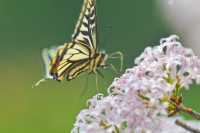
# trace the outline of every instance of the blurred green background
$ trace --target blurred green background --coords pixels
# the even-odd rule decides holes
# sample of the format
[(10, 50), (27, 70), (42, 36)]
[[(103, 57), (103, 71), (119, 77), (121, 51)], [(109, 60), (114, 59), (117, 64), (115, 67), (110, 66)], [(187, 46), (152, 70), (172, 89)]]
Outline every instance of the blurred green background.
[[(70, 82), (65, 81), (61, 83), (54, 81), (50, 81), (43, 83), (38, 88), (32, 88), (32, 85), (41, 78), (44, 72), (41, 56), (41, 50), (44, 48), (63, 44), (65, 42), (69, 41), (78, 17), (83, 0), (0, 0), (0, 59), (1, 63), (0, 68), (0, 132), (3, 133), (68, 133), (73, 126), (77, 115), (82, 108), (86, 107), (86, 103), (87, 99), (93, 96), (96, 92), (94, 76), (90, 75), (87, 90), (82, 97), (81, 94), (86, 83), (86, 75), (82, 75), (78, 78)], [(160, 38), (177, 32), (171, 29), (169, 25), (165, 23), (164, 18), (156, 8), (152, 0), (97, 0), (97, 11), (100, 44), (100, 48), (105, 50), (109, 53), (120, 50), (125, 54), (125, 67), (131, 67), (134, 63), (134, 58), (140, 54), (147, 45), (158, 44)], [(185, 94), (187, 100), (186, 104), (200, 110), (200, 106), (196, 100), (200, 95), (200, 91), (193, 89)], [(106, 89), (112, 81), (115, 75), (111, 70), (103, 70), (103, 74), (105, 75), (105, 79), (100, 81), (101, 92), (106, 93)]]

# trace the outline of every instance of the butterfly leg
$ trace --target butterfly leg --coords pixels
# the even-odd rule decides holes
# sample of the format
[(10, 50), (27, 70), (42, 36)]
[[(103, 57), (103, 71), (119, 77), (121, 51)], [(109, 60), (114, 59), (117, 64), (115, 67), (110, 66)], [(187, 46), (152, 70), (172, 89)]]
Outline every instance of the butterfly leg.
[(98, 70), (96, 70), (98, 74), (102, 79), (105, 85), (110, 84), (107, 82), (106, 81), (103, 74), (102, 74), (100, 70), (96, 69)]
[(119, 73), (116, 68), (113, 64), (110, 64), (111, 69), (117, 74)]
[(83, 96), (86, 92), (88, 88), (88, 83), (89, 73), (86, 78), (86, 82), (84, 87), (81, 93), (81, 96)]
[(96, 71), (98, 75), (99, 74), (102, 78), (103, 79), (104, 79), (104, 75), (102, 74), (100, 70), (97, 69)]
[[(113, 59), (120, 59), (120, 71), (119, 69), (120, 73), (123, 69), (123, 61), (124, 63), (123, 59), (124, 61), (124, 56), (122, 52), (118, 51), (116, 52), (115, 52), (109, 55), (108, 58)], [(113, 70), (113, 66), (115, 65), (110, 66), (112, 67)]]
[(99, 73), (95, 72), (95, 75), (96, 79), (95, 77), (96, 83), (96, 90), (98, 94), (100, 91), (98, 81), (98, 74)]

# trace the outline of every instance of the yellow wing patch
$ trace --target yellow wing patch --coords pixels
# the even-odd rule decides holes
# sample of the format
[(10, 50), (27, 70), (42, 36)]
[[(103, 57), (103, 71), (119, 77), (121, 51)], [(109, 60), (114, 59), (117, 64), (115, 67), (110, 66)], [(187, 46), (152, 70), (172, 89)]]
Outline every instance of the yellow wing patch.
[[(82, 69), (82, 65), (83, 63), (85, 68), (84, 71), (86, 70), (85, 64), (86, 66), (85, 62), (89, 62), (89, 54), (90, 56), (89, 50), (86, 46), (78, 44), (74, 44), (69, 47), (67, 44), (66, 47), (61, 50), (66, 53), (61, 53), (61, 55), (63, 54), (62, 58), (58, 61), (56, 65), (54, 66), (56, 70), (54, 70), (56, 71), (52, 74), (56, 76), (55, 78), (59, 80), (63, 80), (65, 76), (68, 79), (70, 79), (74, 76), (70, 76), (71, 71), (73, 70), (74, 71), (78, 71), (81, 66), (81, 71)], [(73, 75), (75, 74), (71, 74)], [(73, 73), (75, 72), (72, 72)]]

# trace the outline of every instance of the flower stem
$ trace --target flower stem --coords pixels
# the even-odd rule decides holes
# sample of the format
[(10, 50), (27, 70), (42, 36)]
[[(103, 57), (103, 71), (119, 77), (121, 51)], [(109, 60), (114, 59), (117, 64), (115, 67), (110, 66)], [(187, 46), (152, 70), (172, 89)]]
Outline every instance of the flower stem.
[(175, 102), (171, 100), (170, 99), (170, 103), (175, 107), (175, 110), (170, 114), (168, 115), (171, 116), (172, 116), (179, 112), (183, 112), (188, 114), (194, 118), (194, 119), (199, 120), (200, 120), (200, 113), (196, 111), (195, 111), (191, 108), (184, 106), (184, 104), (178, 104)]
[(192, 132), (193, 133), (200, 133), (200, 130), (198, 129), (196, 129), (188, 125), (184, 122), (180, 120), (177, 120), (175, 121), (176, 125), (177, 125), (183, 128), (188, 131)]
[(194, 118), (198, 120), (200, 120), (200, 113), (195, 111), (191, 108), (186, 107), (182, 104), (177, 107), (178, 109), (179, 110), (186, 113), (190, 115)]

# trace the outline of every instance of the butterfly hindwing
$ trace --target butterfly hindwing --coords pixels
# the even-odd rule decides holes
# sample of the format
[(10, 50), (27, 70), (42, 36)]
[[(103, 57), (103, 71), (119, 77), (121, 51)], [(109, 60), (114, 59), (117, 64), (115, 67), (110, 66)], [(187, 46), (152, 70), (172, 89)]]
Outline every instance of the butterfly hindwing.
[(50, 74), (50, 70), (51, 70), (53, 63), (54, 65), (55, 59), (57, 59), (59, 55), (59, 52), (57, 51), (61, 51), (58, 49), (63, 49), (64, 46), (62, 45), (58, 47), (53, 47), (49, 49), (45, 48), (46, 49), (43, 49), (42, 53), (42, 57), (44, 62), (45, 72), (45, 78), (48, 79), (53, 79), (52, 75)]

